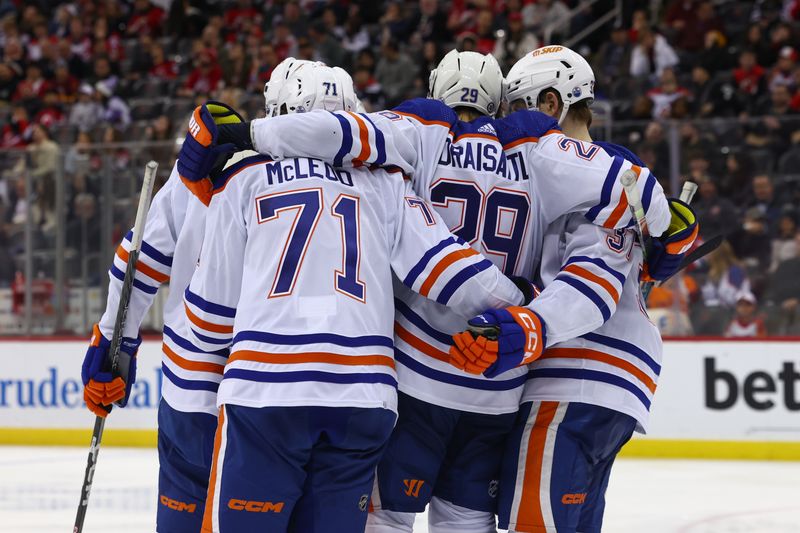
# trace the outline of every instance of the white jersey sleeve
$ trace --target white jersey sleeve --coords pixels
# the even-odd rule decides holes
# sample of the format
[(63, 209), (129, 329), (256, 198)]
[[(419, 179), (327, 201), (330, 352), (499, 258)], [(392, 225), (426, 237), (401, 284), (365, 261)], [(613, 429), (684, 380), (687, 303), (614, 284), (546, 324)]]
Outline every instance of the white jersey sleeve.
[(614, 314), (627, 278), (632, 275), (638, 277), (638, 270), (631, 258), (635, 238), (633, 230), (611, 230), (586, 222), (582, 217), (571, 215), (559, 220), (553, 225), (561, 230), (560, 244), (552, 240), (546, 244), (562, 247), (560, 265), (546, 259), (542, 267), (541, 280), (545, 288), (529, 307), (539, 314), (545, 324), (548, 347), (595, 330), (609, 320)]
[(392, 251), (392, 267), (399, 280), (410, 289), (440, 304), (450, 307), (465, 318), (469, 318), (490, 308), (499, 308), (521, 304), (523, 295), (516, 287), (494, 264), (472, 248), (463, 240), (451, 234), (441, 217), (429, 204), (418, 197), (413, 191), (410, 183), (404, 182), (404, 189), (398, 196), (396, 239)]
[(189, 285), (184, 294), (184, 303), (190, 338), (201, 349), (211, 351), (227, 348), (232, 341), (236, 308), (241, 292), (247, 236), (242, 206), (235, 194), (215, 194), (211, 199), (206, 218), (206, 230), (197, 267)]
[[(170, 280), (174, 253), (177, 240), (186, 210), (186, 196), (182, 190), (183, 186), (177, 173), (177, 168), (173, 167), (170, 178), (154, 197), (147, 216), (141, 251), (139, 256), (123, 335), (127, 337), (136, 337), (143, 321), (154, 299), (159, 287)], [(106, 308), (99, 322), (101, 333), (108, 338), (112, 336), (131, 244), (132, 231), (129, 231), (117, 249), (109, 273), (108, 295)]]

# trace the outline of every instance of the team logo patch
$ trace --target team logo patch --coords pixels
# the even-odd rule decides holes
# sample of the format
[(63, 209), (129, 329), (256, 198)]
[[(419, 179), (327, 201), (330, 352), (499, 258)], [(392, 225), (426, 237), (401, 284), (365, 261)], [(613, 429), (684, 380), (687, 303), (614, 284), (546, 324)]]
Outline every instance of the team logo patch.
[[(480, 133), (484, 133), (492, 135), (496, 135), (496, 131), (492, 124), (487, 123), (480, 127), (477, 131)], [(490, 104), (491, 107), (494, 104)]]
[(572, 494), (564, 494), (561, 500), (562, 504), (569, 505), (584, 504), (586, 497), (586, 493), (576, 493)]
[(359, 510), (363, 512), (367, 510), (368, 503), (369, 499), (369, 495), (365, 494), (360, 497), (358, 505)]
[(492, 102), (490, 102), (487, 106), (487, 110), (489, 114), (493, 114), (495, 109), (495, 104)]
[(572, 92), (574, 98), (578, 98), (581, 96), (582, 92), (581, 88), (579, 87), (575, 87)]
[(159, 499), (161, 504), (171, 509), (179, 512), (183, 512), (194, 513), (196, 509), (196, 503), (188, 504), (168, 497), (164, 495), (160, 495)]
[(497, 480), (491, 480), (489, 483), (488, 489), (488, 493), (491, 498), (496, 498), (498, 490), (499, 485), (499, 481)]
[(259, 513), (264, 513), (268, 512), (281, 513), (284, 506), (284, 502), (256, 501), (251, 501), (236, 499), (229, 499), (227, 506), (230, 510), (237, 511), (241, 511)]

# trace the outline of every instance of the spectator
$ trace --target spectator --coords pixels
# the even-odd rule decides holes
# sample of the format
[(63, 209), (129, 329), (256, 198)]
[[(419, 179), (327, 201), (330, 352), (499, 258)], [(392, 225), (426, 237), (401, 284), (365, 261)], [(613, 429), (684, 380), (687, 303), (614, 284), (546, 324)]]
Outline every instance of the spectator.
[(506, 72), (513, 64), (527, 53), (538, 48), (540, 44), (535, 35), (524, 28), (522, 21), (522, 15), (518, 12), (511, 12), (508, 16), (508, 31), (501, 33), (496, 42), (494, 47), (493, 54)]
[(639, 32), (638, 43), (633, 49), (631, 57), (630, 72), (633, 77), (658, 79), (666, 68), (670, 68), (677, 65), (679, 61), (676, 53), (663, 36), (649, 29)]
[(751, 50), (744, 50), (739, 57), (739, 67), (734, 70), (733, 74), (739, 91), (743, 97), (750, 99), (754, 99), (763, 94), (765, 85), (764, 81), (765, 71), (764, 67), (758, 64), (755, 53)]
[(181, 96), (192, 97), (199, 95), (209, 95), (217, 89), (222, 79), (222, 71), (216, 59), (216, 53), (206, 50), (202, 50), (196, 58), (195, 67), (186, 80), (183, 87), (178, 91)]
[(777, 224), (782, 212), (782, 210), (776, 198), (774, 185), (769, 175), (765, 174), (761, 174), (754, 177), (752, 181), (751, 191), (751, 195), (746, 202), (746, 206), (758, 210), (764, 217), (767, 222), (770, 235), (777, 234)]
[(674, 116), (673, 104), (682, 99), (685, 100), (689, 98), (689, 92), (684, 88), (678, 85), (677, 78), (672, 68), (664, 69), (660, 77), (660, 85), (648, 91), (647, 95), (653, 102), (652, 114), (653, 118), (669, 118)]
[(239, 88), (246, 88), (252, 67), (250, 59), (245, 53), (243, 44), (239, 42), (235, 42), (228, 45), (223, 49), (220, 62), (222, 66), (222, 77), (226, 87)]
[(255, 19), (259, 14), (258, 10), (254, 8), (252, 0), (237, 0), (235, 6), (228, 8), (224, 14), (224, 24), (231, 32), (236, 33), (243, 27), (245, 21)]
[(173, 80), (178, 76), (179, 70), (176, 62), (166, 57), (163, 46), (155, 42), (150, 48), (151, 66), (149, 70), (149, 75), (156, 79), (165, 80)]
[(42, 106), (34, 117), (34, 122), (47, 128), (60, 124), (66, 119), (58, 99), (58, 95), (52, 90), (48, 90), (45, 94), (42, 101)]
[(0, 103), (8, 104), (15, 93), (17, 85), (21, 77), (21, 70), (16, 70), (17, 64), (11, 62), (7, 63), (0, 63)]
[(413, 62), (407, 55), (399, 51), (397, 43), (389, 40), (383, 47), (383, 55), (377, 64), (375, 76), (382, 87), (387, 99), (387, 107), (394, 107), (407, 97), (410, 90), (413, 86), (414, 78), (408, 74), (415, 71)]
[(707, 239), (719, 235), (727, 235), (738, 228), (738, 220), (736, 208), (730, 200), (719, 197), (716, 183), (705, 175), (702, 179), (698, 180), (699, 190), (699, 198), (693, 206), (696, 212), (702, 236)]
[(705, 68), (711, 71), (719, 71), (728, 69), (733, 67), (736, 62), (736, 57), (731, 51), (726, 38), (720, 31), (713, 30), (706, 33), (704, 39), (704, 48), (697, 53), (694, 64)]
[(317, 23), (312, 26), (308, 32), (308, 35), (315, 48), (315, 58), (325, 63), (330, 66), (339, 66), (349, 70), (349, 57), (339, 41), (330, 33), (323, 23)]
[(296, 36), (304, 36), (307, 34), (309, 27), (309, 22), (301, 10), (296, 1), (289, 1), (284, 5), (283, 20), (291, 33)]
[(740, 292), (750, 292), (750, 283), (745, 270), (734, 253), (729, 241), (724, 241), (718, 248), (708, 256), (709, 270), (706, 282), (702, 285), (701, 290), (704, 305), (709, 308), (717, 307), (731, 309), (735, 308)]
[(43, 97), (45, 93), (50, 87), (50, 83), (43, 77), (41, 68), (36, 64), (30, 64), (26, 70), (26, 75), (24, 79), (18, 83), (11, 101), (25, 105), (29, 112), (37, 110), (40, 101)]
[(24, 107), (20, 105), (16, 105), (12, 107), (11, 116), (7, 123), (2, 126), (2, 138), (0, 141), (0, 148), (16, 148), (23, 147), (28, 143), (29, 137), (29, 121), (28, 114)]
[(95, 90), (91, 85), (84, 83), (79, 89), (78, 101), (72, 106), (68, 121), (70, 125), (75, 127), (82, 132), (89, 132), (99, 123), (103, 110), (101, 105), (97, 103), (94, 96)]
[(73, 104), (77, 98), (79, 85), (78, 79), (72, 75), (66, 65), (62, 63), (57, 66), (55, 70), (55, 75), (52, 88), (61, 104)]
[(762, 26), (758, 21), (749, 27), (745, 37), (744, 48), (751, 50), (756, 54), (756, 63), (763, 65), (768, 65), (772, 63), (773, 53), (769, 42), (763, 33)]
[(794, 74), (797, 58), (797, 53), (795, 49), (790, 46), (785, 46), (780, 50), (777, 62), (769, 74), (769, 79), (768, 86), (771, 92), (779, 85), (784, 85), (793, 90), (797, 88)]
[(560, 0), (540, 0), (537, 2), (528, 4), (523, 8), (522, 13), (526, 28), (543, 37), (544, 43), (556, 43), (562, 41), (567, 35), (569, 31), (570, 19), (570, 12), (568, 7)]
[(752, 272), (765, 272), (769, 265), (771, 257), (771, 245), (767, 220), (763, 212), (758, 207), (751, 207), (745, 214), (742, 227), (730, 234), (730, 238), (734, 251), (748, 269)]
[(35, 185), (35, 196), (31, 206), (31, 211), (32, 221), (37, 231), (36, 237), (43, 240), (40, 244), (47, 246), (53, 246), (57, 225), (57, 220), (55, 206), (55, 183), (53, 179), (39, 179)]
[(673, 23), (673, 28), (677, 29), (677, 33), (675, 41), (676, 48), (692, 53), (698, 52), (703, 48), (706, 34), (712, 31), (722, 32), (722, 25), (715, 13), (713, 3), (709, 1), (704, 1), (697, 4), (695, 12), (690, 16), (680, 20), (679, 29)]
[[(440, 6), (438, 0), (420, 0), (418, 9), (410, 19), (410, 26), (416, 29), (412, 41), (419, 42), (433, 41), (439, 44), (449, 40), (451, 36), (447, 26), (447, 16), (444, 11)], [(519, 0), (508, 0), (509, 11), (512, 10), (511, 4), (516, 1), (519, 5)], [(518, 4), (515, 11), (519, 11), (520, 8)]]
[(57, 144), (51, 140), (47, 131), (43, 126), (37, 124), (31, 127), (32, 136), (32, 142), (27, 148), (30, 155), (31, 169), (30, 176), (38, 181), (54, 181), (56, 168), (61, 165), (60, 154), (60, 150)]
[[(593, 65), (595, 74), (601, 86), (610, 87), (615, 83), (619, 81), (623, 81), (628, 74), (631, 58), (631, 46), (625, 28), (621, 26), (615, 26), (611, 33), (610, 39), (603, 42), (594, 58)], [(508, 17), (511, 20), (513, 14)]]
[(482, 54), (488, 54), (494, 51), (496, 43), (496, 38), (494, 30), (494, 18), (490, 9), (484, 9), (478, 12), (476, 34), (476, 51)]
[(295, 38), (284, 23), (278, 22), (274, 27), (272, 45), (278, 58), (278, 61), (282, 61), (288, 57), (297, 55), (298, 46)]
[(357, 54), (363, 50), (369, 50), (370, 40), (369, 34), (358, 11), (353, 9), (354, 12), (350, 15), (345, 23), (341, 40), (343, 48), (353, 55)]
[(788, 209), (784, 209), (778, 223), (778, 233), (771, 243), (771, 258), (769, 271), (774, 272), (780, 263), (784, 261), (800, 255), (795, 238), (798, 231), (795, 209), (789, 207)]
[[(766, 299), (776, 305), (778, 316), (776, 329), (779, 334), (796, 334), (800, 332), (800, 254), (779, 263), (777, 268), (770, 278), (770, 282), (766, 295)], [(796, 232), (795, 237), (795, 243), (796, 249), (800, 250), (800, 232)]]
[(688, 313), (688, 303), (698, 294), (698, 288), (694, 279), (687, 275), (679, 275), (671, 278), (663, 284), (653, 287), (648, 299), (648, 312), (653, 322), (658, 328), (662, 335), (669, 336), (688, 336), (694, 333)]
[(743, 291), (738, 296), (735, 308), (735, 315), (725, 331), (724, 337), (735, 338), (753, 338), (766, 336), (766, 327), (763, 318), (757, 316), (757, 308), (755, 295), (748, 291)]
[(150, 0), (134, 0), (134, 4), (132, 13), (128, 20), (126, 34), (131, 37), (142, 33), (147, 33), (154, 36), (160, 35), (166, 14), (160, 7), (153, 6)]
[(385, 98), (381, 86), (375, 79), (367, 67), (357, 67), (353, 77), (356, 94), (359, 99), (368, 111), (377, 111), (385, 108)]
[(112, 84), (108, 83), (98, 82), (95, 87), (95, 98), (98, 103), (103, 108), (102, 117), (103, 121), (115, 129), (120, 131), (126, 129), (129, 125), (131, 121), (130, 110), (127, 104), (118, 96), (113, 93), (114, 88)]

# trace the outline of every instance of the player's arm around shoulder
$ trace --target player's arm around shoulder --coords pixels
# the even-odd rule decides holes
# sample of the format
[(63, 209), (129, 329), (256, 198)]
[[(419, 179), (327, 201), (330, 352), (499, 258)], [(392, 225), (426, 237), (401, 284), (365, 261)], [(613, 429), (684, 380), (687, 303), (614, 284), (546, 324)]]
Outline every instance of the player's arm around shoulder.
[(466, 242), (450, 233), (445, 223), (429, 204), (414, 194), (409, 182), (405, 181), (395, 188), (394, 242), (392, 248), (392, 267), (401, 282), (414, 291), (454, 310), (467, 317), (489, 307), (505, 307), (511, 305), (518, 305), (524, 301), (522, 293), (494, 264), (469, 246)]

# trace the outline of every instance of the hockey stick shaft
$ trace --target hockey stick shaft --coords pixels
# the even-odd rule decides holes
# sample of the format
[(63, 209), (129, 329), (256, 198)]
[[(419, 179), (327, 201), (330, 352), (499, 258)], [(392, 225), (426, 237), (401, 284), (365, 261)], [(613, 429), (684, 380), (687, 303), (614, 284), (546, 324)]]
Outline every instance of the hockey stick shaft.
[[(150, 204), (155, 177), (158, 166), (155, 161), (150, 161), (146, 166), (142, 188), (137, 209), (128, 261), (121, 291), (112, 338), (109, 350), (111, 365), (112, 376), (117, 375), (119, 366), (119, 355), (136, 268), (139, 252), (141, 247), (146, 219)], [(79, 504), (73, 529), (73, 533), (78, 533), (82, 532), (99, 451), (104, 430), (105, 418), (98, 416), (96, 418), (81, 491)], [(108, 412), (112, 411), (109, 405)]]

